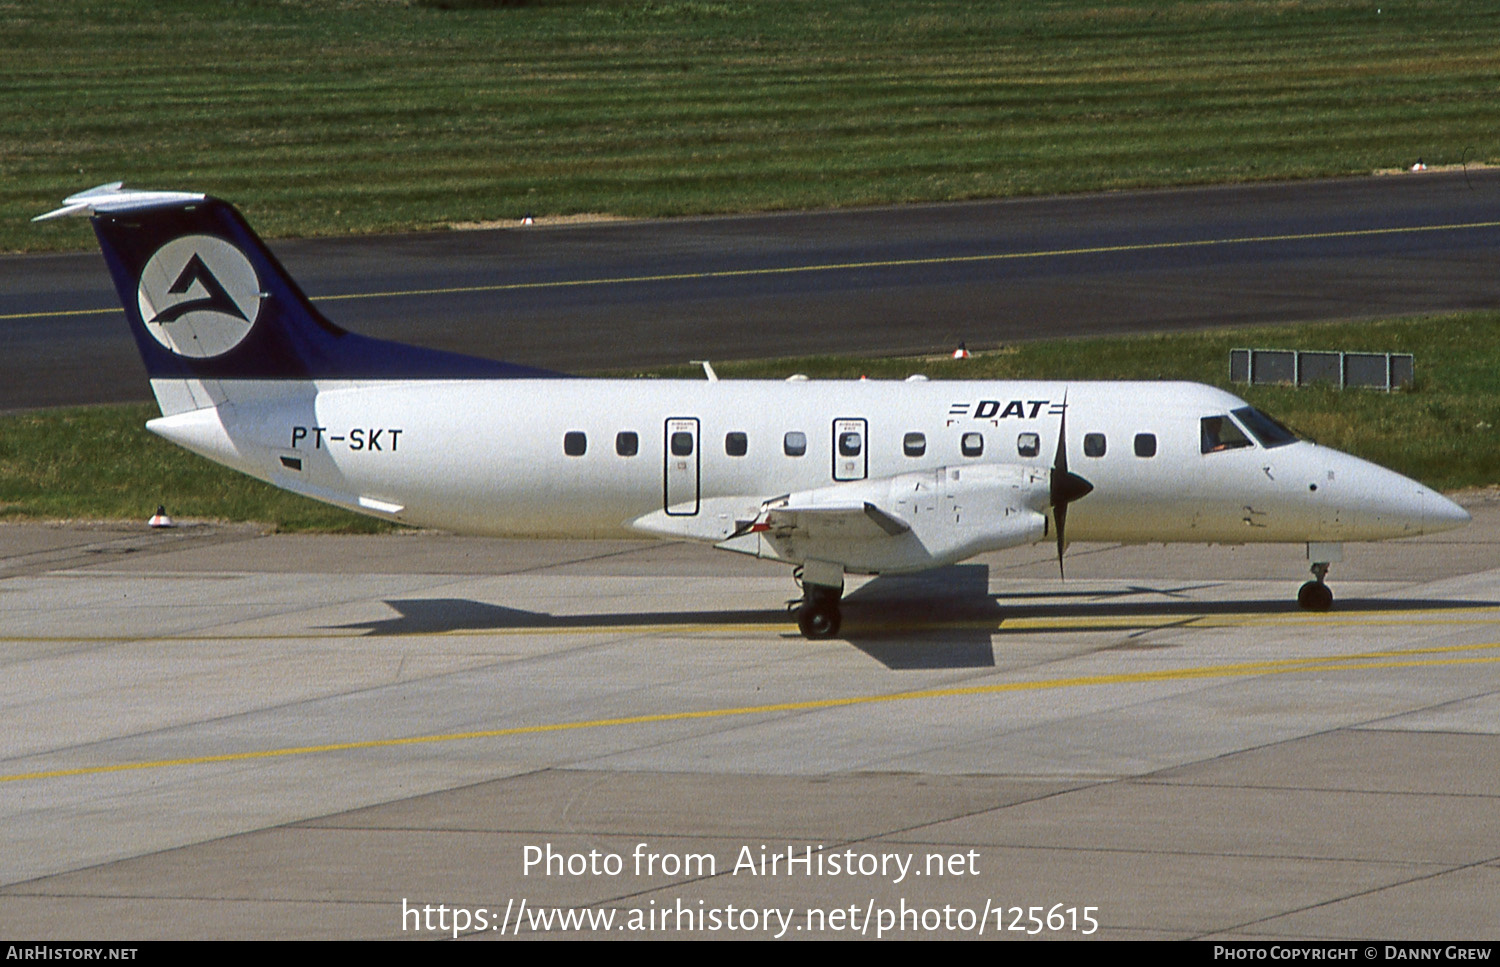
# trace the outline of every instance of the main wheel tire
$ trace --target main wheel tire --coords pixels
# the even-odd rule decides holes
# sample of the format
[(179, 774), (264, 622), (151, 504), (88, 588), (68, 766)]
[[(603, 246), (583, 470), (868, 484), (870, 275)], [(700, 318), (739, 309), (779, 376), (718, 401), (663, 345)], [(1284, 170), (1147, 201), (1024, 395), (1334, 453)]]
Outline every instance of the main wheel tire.
[(813, 640), (832, 638), (837, 635), (841, 624), (841, 614), (837, 600), (811, 600), (804, 603), (798, 614), (798, 626), (804, 637)]
[(1297, 598), (1299, 606), (1305, 610), (1323, 612), (1329, 611), (1332, 605), (1333, 597), (1332, 591), (1324, 583), (1316, 581), (1308, 581), (1299, 590)]

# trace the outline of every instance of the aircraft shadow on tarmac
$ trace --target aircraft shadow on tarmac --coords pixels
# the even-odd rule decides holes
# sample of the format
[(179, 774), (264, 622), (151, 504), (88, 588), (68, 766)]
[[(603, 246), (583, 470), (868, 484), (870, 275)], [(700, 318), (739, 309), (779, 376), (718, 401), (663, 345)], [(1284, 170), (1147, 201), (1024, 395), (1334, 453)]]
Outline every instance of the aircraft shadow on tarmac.
[[(988, 565), (966, 563), (915, 575), (877, 577), (844, 597), (844, 628), (839, 638), (892, 669), (937, 669), (993, 666), (995, 636), (1114, 632), (1125, 634), (1189, 623), (1196, 618), (1219, 615), (1266, 615), (1302, 613), (1291, 598), (1223, 601), (1192, 600), (1188, 593), (1212, 589), (1216, 583), (1139, 585), (1111, 588), (1069, 588), (1023, 593), (990, 593)], [(768, 630), (787, 630), (794, 620), (790, 612), (780, 609), (606, 613), (555, 615), (465, 599), (437, 598), (387, 600), (397, 617), (336, 626), (338, 630), (362, 630), (373, 636), (495, 631), (558, 630), (675, 626), (763, 626)], [(1376, 600), (1339, 599), (1334, 614), (1496, 607), (1496, 601), (1381, 598)], [(1067, 620), (1050, 628), (1006, 627), (1019, 619)]]

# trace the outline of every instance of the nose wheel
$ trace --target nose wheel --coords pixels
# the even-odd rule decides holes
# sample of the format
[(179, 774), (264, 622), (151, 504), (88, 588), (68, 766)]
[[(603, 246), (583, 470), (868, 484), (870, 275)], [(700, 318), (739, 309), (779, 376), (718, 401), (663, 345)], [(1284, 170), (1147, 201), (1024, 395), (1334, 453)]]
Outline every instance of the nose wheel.
[(1299, 606), (1305, 610), (1323, 612), (1331, 610), (1333, 599), (1332, 590), (1324, 583), (1329, 566), (1328, 563), (1319, 562), (1312, 565), (1310, 570), (1316, 580), (1305, 582), (1299, 590), (1297, 598)]

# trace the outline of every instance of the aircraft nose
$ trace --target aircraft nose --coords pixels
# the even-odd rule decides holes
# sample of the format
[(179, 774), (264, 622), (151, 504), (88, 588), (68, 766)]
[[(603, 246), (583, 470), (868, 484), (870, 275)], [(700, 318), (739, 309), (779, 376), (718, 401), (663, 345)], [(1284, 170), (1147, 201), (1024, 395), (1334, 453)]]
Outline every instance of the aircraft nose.
[(1433, 533), (1453, 529), (1471, 522), (1471, 516), (1464, 508), (1445, 496), (1428, 491), (1424, 500), (1423, 515), (1423, 528), (1425, 533)]
[(1470, 516), (1461, 506), (1425, 485), (1391, 470), (1346, 454), (1321, 452), (1327, 477), (1318, 481), (1335, 500), (1326, 505), (1331, 509), (1334, 526), (1346, 540), (1377, 540), (1431, 534), (1456, 528), (1470, 522)]

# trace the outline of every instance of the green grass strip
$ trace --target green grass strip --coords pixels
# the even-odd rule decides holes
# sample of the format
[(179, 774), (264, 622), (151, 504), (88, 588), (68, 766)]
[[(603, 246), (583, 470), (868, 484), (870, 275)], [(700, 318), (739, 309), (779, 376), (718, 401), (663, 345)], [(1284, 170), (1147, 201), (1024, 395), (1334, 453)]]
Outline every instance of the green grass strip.
[(392, 2), (383, 0), (0, 0), (0, 250), (80, 249), (91, 244), (86, 223), (27, 223), (71, 192), (107, 181), (208, 191), (239, 203), (269, 237), (421, 229), (459, 222), (587, 212), (642, 216), (823, 207), (1360, 173), (1424, 159), (1430, 164), (1500, 159), (1499, 0), (1244, 0), (1228, 4), (1181, 0), (582, 0)]

